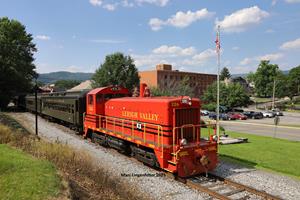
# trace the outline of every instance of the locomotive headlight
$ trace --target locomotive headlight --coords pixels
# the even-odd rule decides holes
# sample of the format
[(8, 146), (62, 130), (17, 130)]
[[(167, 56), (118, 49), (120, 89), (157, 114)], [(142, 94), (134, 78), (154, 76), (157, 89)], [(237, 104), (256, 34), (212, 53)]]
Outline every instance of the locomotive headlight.
[(215, 135), (214, 134), (213, 139), (216, 143), (218, 141), (218, 137), (219, 136)]
[(187, 140), (184, 138), (180, 140), (180, 145), (182, 146), (187, 145)]

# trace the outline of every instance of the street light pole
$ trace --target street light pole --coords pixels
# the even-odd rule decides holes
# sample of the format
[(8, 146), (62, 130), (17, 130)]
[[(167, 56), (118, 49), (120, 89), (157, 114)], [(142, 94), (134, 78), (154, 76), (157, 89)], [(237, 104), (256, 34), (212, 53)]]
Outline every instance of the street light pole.
[(220, 106), (220, 76), (219, 78), (220, 70), (220, 25), (218, 26), (217, 35), (217, 43), (216, 41), (217, 55), (218, 59), (217, 60), (217, 91), (217, 116), (216, 120), (217, 130), (218, 144), (220, 140), (220, 129), (219, 122), (220, 116), (219, 118), (220, 112), (219, 108)]
[(275, 87), (276, 83), (276, 80), (274, 76), (273, 88), (273, 92), (272, 105), (272, 109), (274, 109), (275, 105), (275, 89), (276, 85)]
[(38, 137), (38, 107), (37, 96), (38, 88), (37, 83), (37, 79), (35, 79), (35, 133)]

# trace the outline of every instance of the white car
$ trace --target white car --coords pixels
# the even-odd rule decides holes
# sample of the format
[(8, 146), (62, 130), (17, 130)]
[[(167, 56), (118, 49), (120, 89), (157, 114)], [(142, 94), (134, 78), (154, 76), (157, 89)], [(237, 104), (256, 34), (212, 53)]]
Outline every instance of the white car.
[(209, 115), (210, 112), (206, 110), (200, 110), (201, 115), (205, 116)]
[(275, 114), (273, 115), (279, 116), (283, 116), (283, 114), (280, 110), (276, 109), (274, 109), (271, 111)]
[(268, 118), (276, 117), (275, 116), (275, 114), (271, 111), (263, 111), (262, 114), (263, 112), (263, 117)]

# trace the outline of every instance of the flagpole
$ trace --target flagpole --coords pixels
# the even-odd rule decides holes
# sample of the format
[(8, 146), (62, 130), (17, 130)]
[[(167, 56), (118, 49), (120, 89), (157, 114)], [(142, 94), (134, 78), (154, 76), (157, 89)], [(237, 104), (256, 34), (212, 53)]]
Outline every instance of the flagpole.
[(219, 124), (220, 118), (220, 109), (219, 111), (220, 103), (220, 76), (219, 78), (220, 70), (220, 25), (218, 25), (217, 34), (217, 42), (218, 40), (217, 49), (217, 119), (216, 117), (217, 132), (218, 144), (220, 141), (220, 128)]

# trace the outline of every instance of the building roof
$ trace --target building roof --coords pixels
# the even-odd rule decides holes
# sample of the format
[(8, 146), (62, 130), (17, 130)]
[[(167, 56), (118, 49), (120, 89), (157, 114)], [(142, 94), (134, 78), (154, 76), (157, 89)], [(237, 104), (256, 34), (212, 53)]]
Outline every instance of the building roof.
[(87, 90), (91, 90), (92, 88), (92, 82), (91, 80), (87, 80), (74, 87), (68, 90), (69, 91), (76, 91)]

